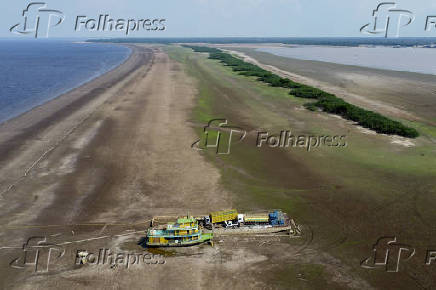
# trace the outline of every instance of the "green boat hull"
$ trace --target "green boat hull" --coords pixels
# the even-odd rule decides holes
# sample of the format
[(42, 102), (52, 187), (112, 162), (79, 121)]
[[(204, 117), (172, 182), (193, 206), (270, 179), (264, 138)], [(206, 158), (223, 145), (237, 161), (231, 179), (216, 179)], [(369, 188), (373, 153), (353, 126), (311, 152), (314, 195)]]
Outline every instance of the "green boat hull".
[(213, 234), (206, 233), (208, 234), (202, 234), (201, 238), (197, 240), (193, 241), (188, 241), (176, 243), (154, 243), (146, 242), (146, 245), (149, 247), (185, 247), (192, 246), (211, 241), (213, 237)]

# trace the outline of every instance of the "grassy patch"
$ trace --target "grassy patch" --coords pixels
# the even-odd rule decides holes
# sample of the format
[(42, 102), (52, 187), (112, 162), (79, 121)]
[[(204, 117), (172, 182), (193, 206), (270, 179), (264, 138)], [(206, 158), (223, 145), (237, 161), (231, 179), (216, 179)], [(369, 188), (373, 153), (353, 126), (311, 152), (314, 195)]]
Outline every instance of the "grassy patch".
[[(434, 150), (423, 137), (416, 140), (416, 146), (408, 148), (390, 144), (391, 137), (374, 134), (370, 135), (360, 132), (354, 127), (343, 125), (343, 120), (322, 114), (317, 116), (305, 110), (300, 110), (300, 106), (306, 99), (288, 95), (289, 89), (273, 87), (257, 80), (256, 76), (248, 77), (235, 73), (230, 66), (223, 66), (215, 60), (209, 60), (205, 54), (194, 53), (189, 49), (175, 48), (183, 51), (186, 71), (197, 80), (198, 89), (197, 105), (191, 118), (206, 125), (209, 120), (219, 117), (225, 118), (237, 125), (252, 131), (262, 128), (273, 132), (291, 128), (310, 134), (324, 135), (339, 131), (347, 133), (348, 147), (342, 151), (323, 149), (311, 152), (296, 149), (282, 150), (276, 148), (261, 150), (253, 145), (253, 136), (248, 136), (244, 142), (232, 147), (231, 155), (216, 155), (213, 150), (205, 150), (200, 153), (220, 170), (222, 185), (231, 193), (234, 206), (241, 210), (282, 208), (303, 225), (310, 227), (314, 234), (313, 245), (341, 260), (344, 264), (358, 267), (361, 258), (366, 257), (376, 239), (381, 235), (401, 235), (401, 239), (416, 244), (429, 242), (427, 234), (429, 230), (420, 220), (434, 221), (433, 207), (436, 201), (433, 194), (428, 194), (436, 166), (427, 162), (434, 156)], [(280, 288), (292, 285), (297, 289), (316, 288), (340, 288), (331, 282), (331, 273), (321, 264), (302, 264), (300, 260), (293, 265), (280, 264), (268, 273), (268, 278)], [(298, 273), (305, 273), (308, 281), (297, 279)], [(196, 132), (201, 136), (202, 128), (198, 127)], [(421, 215), (416, 214), (415, 204)], [(205, 110), (200, 115), (196, 110)]]
[(281, 271), (275, 274), (276, 283), (274, 283), (276, 287), (285, 289), (290, 287), (291, 284), (293, 289), (345, 289), (345, 287), (333, 282), (331, 278), (327, 272), (324, 265), (318, 264), (311, 264), (296, 264), (288, 265), (288, 267)]
[(274, 87), (291, 88), (290, 94), (300, 98), (316, 99), (318, 101), (306, 105), (307, 108), (313, 111), (317, 107), (327, 112), (339, 115), (345, 118), (356, 122), (363, 127), (368, 128), (378, 133), (391, 134), (412, 138), (416, 138), (420, 135), (416, 129), (405, 126), (401, 123), (383, 116), (378, 113), (366, 110), (346, 102), (342, 99), (316, 88), (298, 83), (286, 78), (283, 78), (269, 71), (263, 69), (256, 65), (246, 62), (227, 53), (222, 52), (215, 48), (192, 46), (185, 46), (192, 49), (196, 52), (207, 52), (210, 54), (209, 58), (219, 60), (226, 65), (231, 67), (233, 71), (237, 72), (241, 75), (252, 77), (257, 77), (258, 81), (267, 83)]

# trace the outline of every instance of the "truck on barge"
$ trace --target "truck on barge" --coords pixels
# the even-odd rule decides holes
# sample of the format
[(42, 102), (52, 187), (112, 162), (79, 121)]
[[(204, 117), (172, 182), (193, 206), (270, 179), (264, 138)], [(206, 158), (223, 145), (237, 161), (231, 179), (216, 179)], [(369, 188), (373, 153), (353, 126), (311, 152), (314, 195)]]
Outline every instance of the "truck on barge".
[(288, 232), (290, 236), (298, 237), (300, 233), (300, 227), (281, 210), (274, 210), (269, 212), (253, 213), (240, 213), (235, 209), (211, 212), (210, 214), (197, 217), (188, 216), (181, 218), (177, 218), (176, 222), (171, 222), (164, 225), (160, 225), (156, 226), (154, 223), (155, 219), (159, 221), (159, 217), (153, 218), (151, 228), (147, 229), (146, 245), (150, 247), (167, 247), (188, 246), (200, 244), (206, 242), (212, 243), (213, 235), (244, 234), (271, 234), (281, 232)]

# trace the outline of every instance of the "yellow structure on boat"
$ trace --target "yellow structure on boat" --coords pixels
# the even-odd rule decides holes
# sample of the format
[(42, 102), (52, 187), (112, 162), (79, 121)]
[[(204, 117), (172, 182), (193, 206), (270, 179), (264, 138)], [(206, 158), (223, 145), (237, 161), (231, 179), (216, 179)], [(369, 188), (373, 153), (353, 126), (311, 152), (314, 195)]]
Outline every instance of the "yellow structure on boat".
[(147, 234), (147, 246), (185, 246), (192, 245), (209, 241), (213, 238), (213, 233), (203, 233), (201, 229), (199, 229), (198, 222), (195, 218), (191, 217), (185, 218), (179, 218), (176, 223), (169, 223), (162, 229), (148, 229)]

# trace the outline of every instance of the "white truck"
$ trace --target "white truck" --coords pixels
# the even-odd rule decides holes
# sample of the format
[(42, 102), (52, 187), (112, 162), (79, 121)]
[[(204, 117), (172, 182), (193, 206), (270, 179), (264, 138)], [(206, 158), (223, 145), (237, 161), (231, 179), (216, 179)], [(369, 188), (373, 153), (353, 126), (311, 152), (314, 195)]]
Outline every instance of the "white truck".
[(236, 220), (229, 220), (225, 221), (225, 227), (228, 228), (233, 227), (231, 228), (239, 227), (243, 222), (244, 224), (244, 214), (238, 214)]

